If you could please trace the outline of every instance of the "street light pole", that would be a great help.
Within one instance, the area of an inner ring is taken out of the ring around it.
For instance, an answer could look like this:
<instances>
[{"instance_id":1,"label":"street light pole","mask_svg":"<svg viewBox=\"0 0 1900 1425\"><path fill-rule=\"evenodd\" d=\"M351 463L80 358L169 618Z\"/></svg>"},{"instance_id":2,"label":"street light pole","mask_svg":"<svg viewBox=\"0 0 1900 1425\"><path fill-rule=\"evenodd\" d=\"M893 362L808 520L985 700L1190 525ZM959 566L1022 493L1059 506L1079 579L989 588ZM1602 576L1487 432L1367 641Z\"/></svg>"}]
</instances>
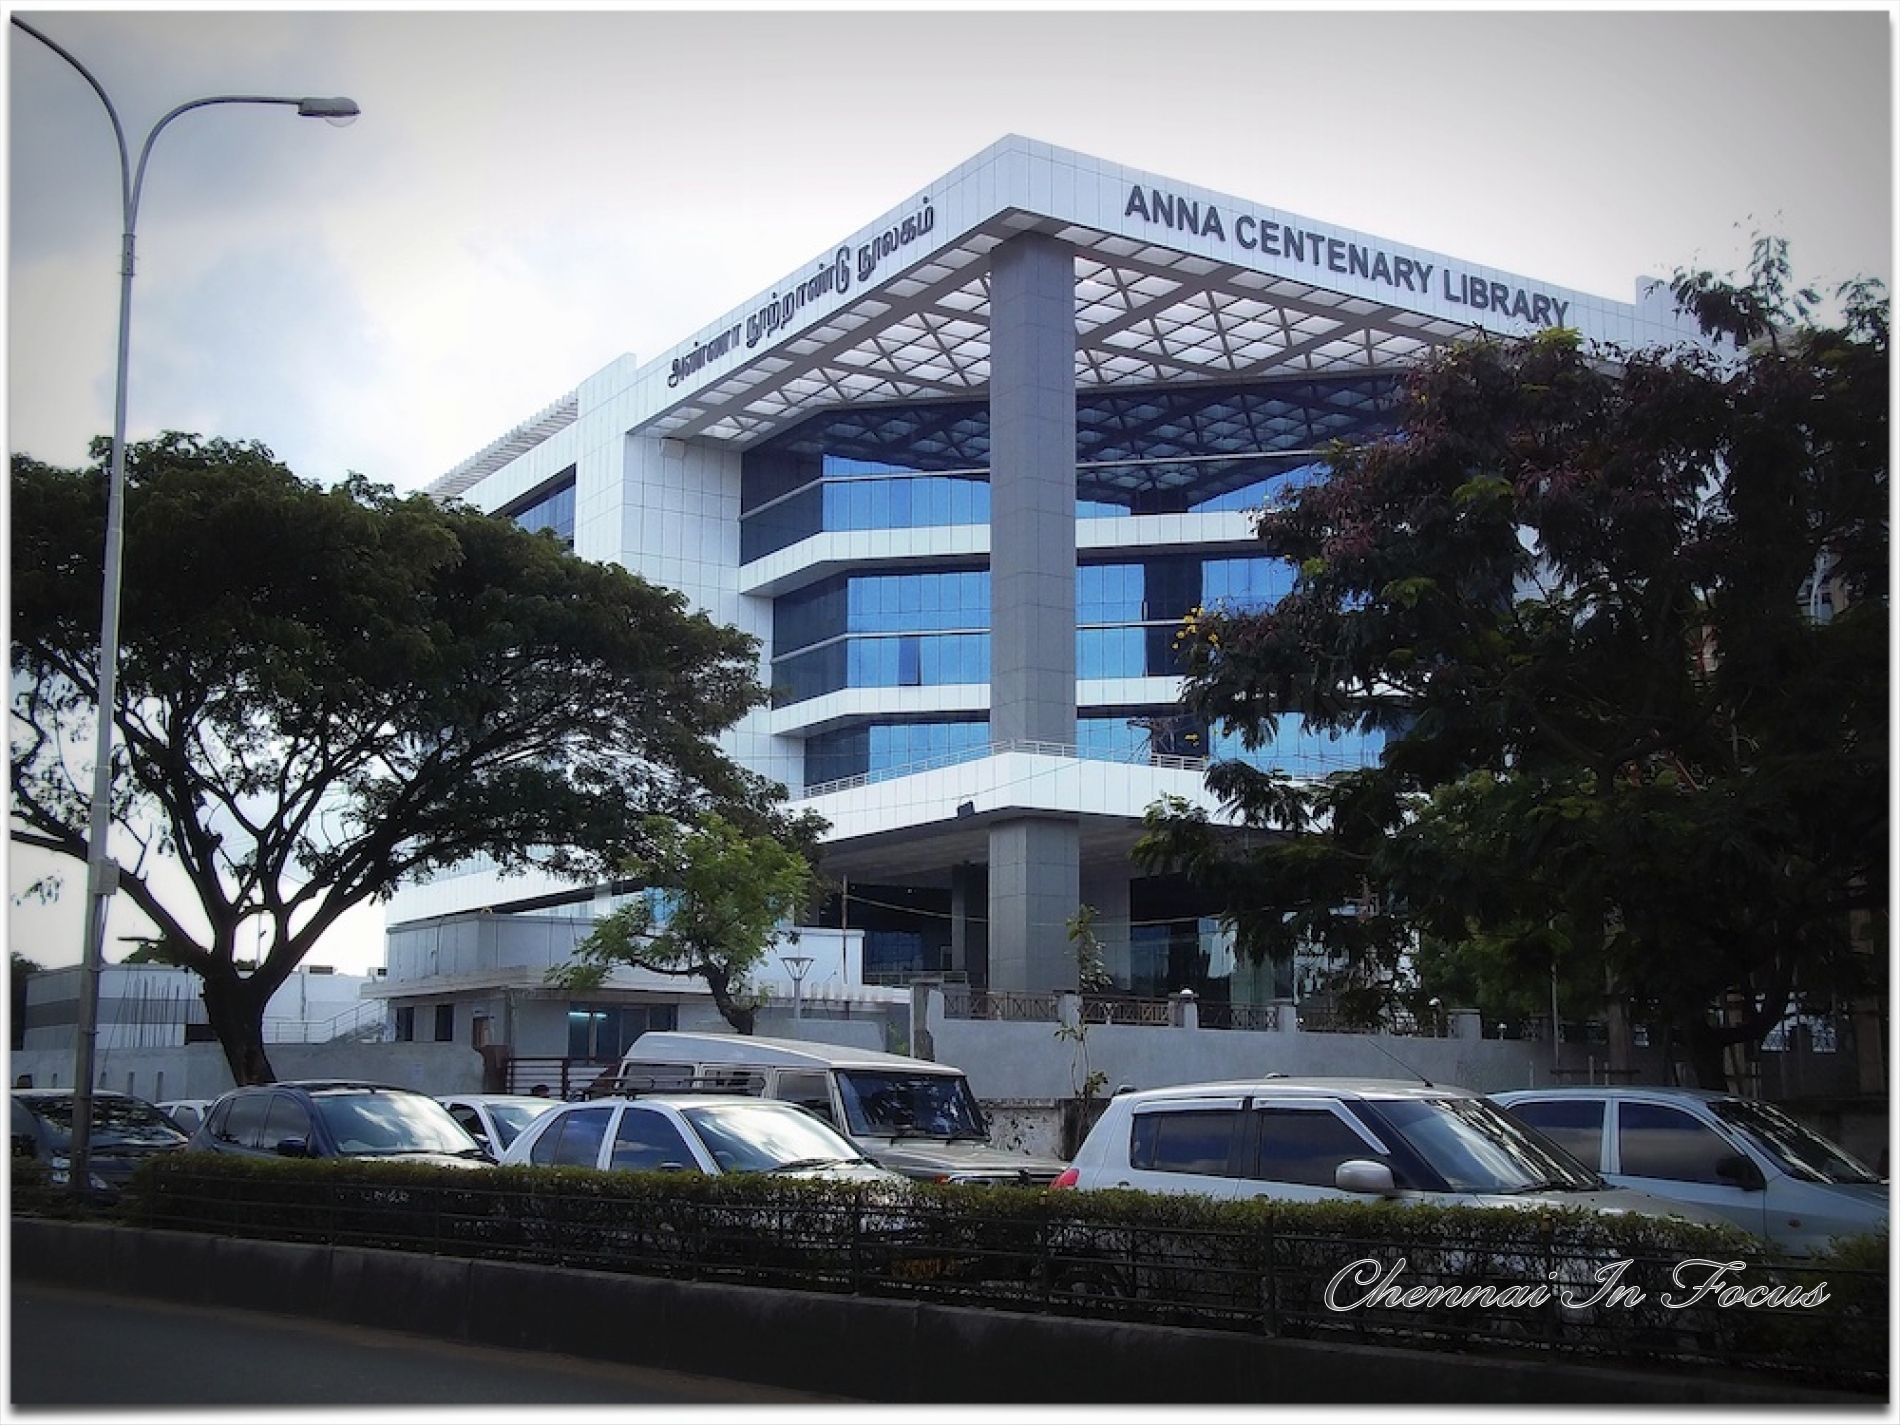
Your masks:
<instances>
[{"instance_id":1,"label":"street light pole","mask_svg":"<svg viewBox=\"0 0 1900 1425\"><path fill-rule=\"evenodd\" d=\"M793 1016L795 1022L802 1020L802 982L812 962L812 956L795 954L780 957L790 974L794 983Z\"/></svg>"},{"instance_id":2,"label":"street light pole","mask_svg":"<svg viewBox=\"0 0 1900 1425\"><path fill-rule=\"evenodd\" d=\"M108 475L100 640L98 653L96 737L87 847L86 911L76 1023L74 1106L69 1155L69 1183L76 1194L84 1195L90 1182L90 1136L97 1029L98 985L110 898L117 889L119 869L108 853L112 783L111 763L119 637L123 546L124 469L132 282L135 270L137 213L148 161L159 133L182 114L211 105L258 104L294 107L300 117L318 117L339 126L351 123L361 110L348 98L297 98L255 95L216 95L189 101L164 114L147 134L134 169L118 112L101 84L73 54L14 15L11 23L50 49L81 75L99 98L112 124L121 168L122 233L114 411Z\"/></svg>"}]
</instances>

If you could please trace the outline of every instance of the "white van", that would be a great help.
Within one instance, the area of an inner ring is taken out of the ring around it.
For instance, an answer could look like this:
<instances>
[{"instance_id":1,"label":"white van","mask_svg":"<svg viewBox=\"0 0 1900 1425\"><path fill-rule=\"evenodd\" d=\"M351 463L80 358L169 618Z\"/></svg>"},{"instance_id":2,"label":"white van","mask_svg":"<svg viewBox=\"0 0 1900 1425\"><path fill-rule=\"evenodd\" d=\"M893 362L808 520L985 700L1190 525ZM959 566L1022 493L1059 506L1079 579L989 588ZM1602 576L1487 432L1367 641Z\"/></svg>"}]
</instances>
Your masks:
<instances>
[{"instance_id":1,"label":"white van","mask_svg":"<svg viewBox=\"0 0 1900 1425\"><path fill-rule=\"evenodd\" d=\"M811 1041L676 1031L652 1031L641 1036L627 1052L615 1073L594 1085L593 1094L656 1091L689 1087L744 1092L797 1103L827 1121L878 1163L915 1180L1047 1186L1067 1166L1058 1160L1004 1151L990 1145L987 1125L964 1073L953 1066L877 1051Z\"/></svg>"}]
</instances>

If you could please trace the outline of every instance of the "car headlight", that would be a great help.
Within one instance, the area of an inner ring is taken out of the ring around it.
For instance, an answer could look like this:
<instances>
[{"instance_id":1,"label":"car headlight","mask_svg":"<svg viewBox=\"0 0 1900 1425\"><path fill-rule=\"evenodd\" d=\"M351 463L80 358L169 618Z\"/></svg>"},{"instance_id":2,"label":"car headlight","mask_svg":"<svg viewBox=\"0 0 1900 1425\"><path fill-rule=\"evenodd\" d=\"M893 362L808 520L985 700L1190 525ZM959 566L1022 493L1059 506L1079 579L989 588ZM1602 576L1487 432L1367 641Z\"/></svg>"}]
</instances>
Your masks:
<instances>
[{"instance_id":1,"label":"car headlight","mask_svg":"<svg viewBox=\"0 0 1900 1425\"><path fill-rule=\"evenodd\" d=\"M64 1186L70 1182L70 1158L63 1156L55 1156L49 1160L49 1181L56 1186ZM95 1172L89 1172L89 1184L92 1189L102 1191L110 1191L110 1185Z\"/></svg>"}]
</instances>

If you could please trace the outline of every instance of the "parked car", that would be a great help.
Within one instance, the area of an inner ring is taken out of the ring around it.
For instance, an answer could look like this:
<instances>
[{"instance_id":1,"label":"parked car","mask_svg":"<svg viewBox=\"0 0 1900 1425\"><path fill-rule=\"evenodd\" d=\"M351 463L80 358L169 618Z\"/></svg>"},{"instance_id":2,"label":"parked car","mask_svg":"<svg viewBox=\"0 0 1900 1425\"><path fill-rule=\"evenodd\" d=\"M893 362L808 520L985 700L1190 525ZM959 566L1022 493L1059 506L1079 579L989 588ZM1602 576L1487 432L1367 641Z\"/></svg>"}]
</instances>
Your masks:
<instances>
[{"instance_id":1,"label":"parked car","mask_svg":"<svg viewBox=\"0 0 1900 1425\"><path fill-rule=\"evenodd\" d=\"M911 1179L961 1183L1047 1185L1067 1166L1060 1160L1000 1149L991 1143L988 1126L963 1071L950 1065L871 1050L814 1041L655 1030L643 1035L629 1048L616 1072L598 1086L598 1091L722 1085L732 1090L798 1104L829 1123L875 1161Z\"/></svg>"},{"instance_id":2,"label":"parked car","mask_svg":"<svg viewBox=\"0 0 1900 1425\"><path fill-rule=\"evenodd\" d=\"M463 1167L488 1166L494 1161L441 1104L426 1094L403 1088L351 1081L309 1080L236 1088L219 1097L189 1142L194 1151L299 1158L409 1158Z\"/></svg>"},{"instance_id":3,"label":"parked car","mask_svg":"<svg viewBox=\"0 0 1900 1425\"><path fill-rule=\"evenodd\" d=\"M1610 1185L1551 1142L1469 1090L1410 1081L1271 1077L1257 1080L1193 1084L1117 1095L1111 1100L1056 1187L1087 1189L1114 1187L1235 1199L1254 1197L1306 1201L1383 1198L1478 1206L1547 1205L1717 1221L1708 1213Z\"/></svg>"},{"instance_id":4,"label":"parked car","mask_svg":"<svg viewBox=\"0 0 1900 1425\"><path fill-rule=\"evenodd\" d=\"M533 1095L486 1094L437 1095L437 1101L443 1104L459 1124L498 1160L518 1134L536 1117L555 1107L559 1101L551 1097Z\"/></svg>"},{"instance_id":5,"label":"parked car","mask_svg":"<svg viewBox=\"0 0 1900 1425\"><path fill-rule=\"evenodd\" d=\"M202 1121L205 1114L215 1100L207 1098L162 1101L154 1105L188 1135L193 1132Z\"/></svg>"},{"instance_id":6,"label":"parked car","mask_svg":"<svg viewBox=\"0 0 1900 1425\"><path fill-rule=\"evenodd\" d=\"M1678 1088L1606 1086L1517 1090L1494 1095L1494 1100L1521 1121L1532 1125L1612 1183L1713 1212L1787 1252L1810 1255L1835 1237L1885 1230L1891 1212L1889 1183L1844 1150L1767 1103L1718 1092Z\"/></svg>"},{"instance_id":7,"label":"parked car","mask_svg":"<svg viewBox=\"0 0 1900 1425\"><path fill-rule=\"evenodd\" d=\"M189 1137L151 1103L125 1094L95 1091L92 1096L88 1157L89 1188L105 1197L119 1194L139 1164L154 1155L185 1148ZM54 1185L68 1184L74 1104L72 1091L15 1089L12 1096L11 1119L12 1152L15 1156L35 1158L47 1163Z\"/></svg>"},{"instance_id":8,"label":"parked car","mask_svg":"<svg viewBox=\"0 0 1900 1425\"><path fill-rule=\"evenodd\" d=\"M528 1123L502 1156L501 1164L563 1165L612 1170L705 1173L765 1173L852 1182L903 1182L902 1176L880 1167L816 1116L794 1105L740 1095L687 1092L560 1103Z\"/></svg>"}]
</instances>

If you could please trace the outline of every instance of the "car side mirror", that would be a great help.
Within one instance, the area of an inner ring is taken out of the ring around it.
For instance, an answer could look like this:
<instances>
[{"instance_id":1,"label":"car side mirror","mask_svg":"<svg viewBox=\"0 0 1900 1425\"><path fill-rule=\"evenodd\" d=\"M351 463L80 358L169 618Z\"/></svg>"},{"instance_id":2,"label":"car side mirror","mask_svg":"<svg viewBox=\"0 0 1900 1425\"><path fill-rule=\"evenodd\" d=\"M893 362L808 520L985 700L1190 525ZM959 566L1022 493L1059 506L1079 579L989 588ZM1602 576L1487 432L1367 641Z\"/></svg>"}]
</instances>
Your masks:
<instances>
[{"instance_id":1,"label":"car side mirror","mask_svg":"<svg viewBox=\"0 0 1900 1425\"><path fill-rule=\"evenodd\" d=\"M1342 1191L1365 1195L1392 1196L1397 1191L1391 1168L1385 1163L1363 1159L1354 1159L1341 1162L1335 1170L1335 1187Z\"/></svg>"},{"instance_id":2,"label":"car side mirror","mask_svg":"<svg viewBox=\"0 0 1900 1425\"><path fill-rule=\"evenodd\" d=\"M1746 1191L1757 1191L1765 1188L1765 1177L1761 1170L1751 1159L1741 1154L1731 1154L1717 1161L1715 1168L1716 1176L1724 1182L1730 1183Z\"/></svg>"},{"instance_id":3,"label":"car side mirror","mask_svg":"<svg viewBox=\"0 0 1900 1425\"><path fill-rule=\"evenodd\" d=\"M301 1158L310 1156L307 1140L300 1138L288 1138L277 1141L274 1151L277 1155L292 1158Z\"/></svg>"}]
</instances>

